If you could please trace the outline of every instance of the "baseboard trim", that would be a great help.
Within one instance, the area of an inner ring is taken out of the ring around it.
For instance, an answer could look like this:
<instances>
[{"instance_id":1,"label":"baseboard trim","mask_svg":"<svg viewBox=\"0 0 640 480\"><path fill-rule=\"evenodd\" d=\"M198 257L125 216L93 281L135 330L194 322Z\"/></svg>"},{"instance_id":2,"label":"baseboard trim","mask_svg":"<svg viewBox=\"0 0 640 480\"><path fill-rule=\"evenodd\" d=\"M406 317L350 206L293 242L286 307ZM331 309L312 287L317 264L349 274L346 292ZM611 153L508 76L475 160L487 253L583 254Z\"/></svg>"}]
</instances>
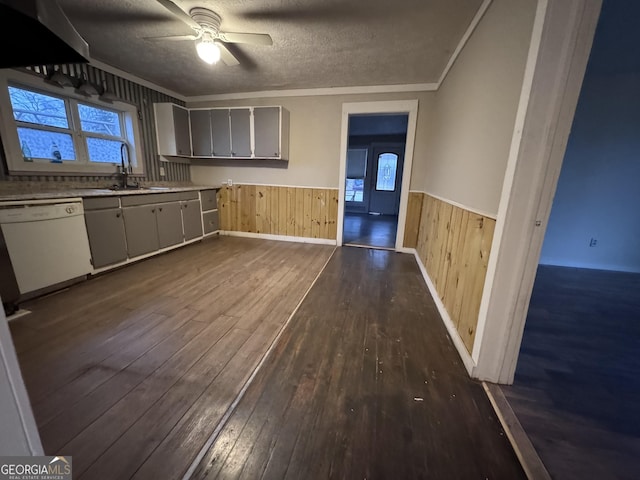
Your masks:
<instances>
[{"instance_id":1,"label":"baseboard trim","mask_svg":"<svg viewBox=\"0 0 640 480\"><path fill-rule=\"evenodd\" d=\"M219 230L219 234L223 236L241 237L250 238L256 238L268 240L284 241L288 242L305 243L336 246L336 240L320 238L303 237L268 234L250 232L228 231Z\"/></svg>"},{"instance_id":2,"label":"baseboard trim","mask_svg":"<svg viewBox=\"0 0 640 480\"><path fill-rule=\"evenodd\" d=\"M432 296L440 314L441 318L456 349L469 375L473 378L476 365L454 325L454 324L439 296L434 284L428 274L418 254L416 249L412 249L404 248L402 251L409 253L413 253L426 284Z\"/></svg>"},{"instance_id":3,"label":"baseboard trim","mask_svg":"<svg viewBox=\"0 0 640 480\"><path fill-rule=\"evenodd\" d=\"M520 462L529 480L551 480L551 477L525 431L504 395L500 386L496 384L488 383L483 380L482 384L485 391Z\"/></svg>"}]
</instances>

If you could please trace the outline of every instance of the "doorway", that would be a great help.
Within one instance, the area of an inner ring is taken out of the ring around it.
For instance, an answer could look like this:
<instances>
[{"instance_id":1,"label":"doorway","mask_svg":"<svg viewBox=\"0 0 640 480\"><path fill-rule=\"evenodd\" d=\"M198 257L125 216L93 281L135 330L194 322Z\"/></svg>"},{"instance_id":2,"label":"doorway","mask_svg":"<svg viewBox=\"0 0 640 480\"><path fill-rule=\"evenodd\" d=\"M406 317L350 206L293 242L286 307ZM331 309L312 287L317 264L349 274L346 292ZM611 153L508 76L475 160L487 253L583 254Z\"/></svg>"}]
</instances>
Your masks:
<instances>
[{"instance_id":1,"label":"doorway","mask_svg":"<svg viewBox=\"0 0 640 480\"><path fill-rule=\"evenodd\" d=\"M381 102L343 105L343 128L341 166L341 187L339 203L339 219L338 244L395 250L401 249L408 194L417 108L417 101Z\"/></svg>"},{"instance_id":2,"label":"doorway","mask_svg":"<svg viewBox=\"0 0 640 480\"><path fill-rule=\"evenodd\" d=\"M640 7L604 0L564 156L538 263L517 363L513 385L502 387L503 392L550 474L554 478L639 478L640 420L637 394L640 390L638 351L640 347L640 254L637 249L640 232L640 217L636 211L640 196L636 183L640 170L637 160L640 143L637 133L640 123L640 91L637 86L640 61L634 48L640 38L635 27Z\"/></svg>"},{"instance_id":3,"label":"doorway","mask_svg":"<svg viewBox=\"0 0 640 480\"><path fill-rule=\"evenodd\" d=\"M390 249L395 248L401 187L401 176L403 169L408 115L352 115L349 119L349 141L347 153L343 244Z\"/></svg>"}]
</instances>

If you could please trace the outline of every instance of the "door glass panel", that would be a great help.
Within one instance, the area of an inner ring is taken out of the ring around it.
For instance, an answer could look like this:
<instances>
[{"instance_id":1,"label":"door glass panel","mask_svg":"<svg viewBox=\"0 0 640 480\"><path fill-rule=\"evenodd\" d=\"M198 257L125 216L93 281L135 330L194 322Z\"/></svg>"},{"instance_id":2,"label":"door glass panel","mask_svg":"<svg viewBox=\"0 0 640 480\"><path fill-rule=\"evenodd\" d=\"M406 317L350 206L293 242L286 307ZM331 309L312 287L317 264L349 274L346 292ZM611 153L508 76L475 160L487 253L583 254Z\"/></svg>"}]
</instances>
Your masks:
<instances>
[{"instance_id":1,"label":"door glass panel","mask_svg":"<svg viewBox=\"0 0 640 480\"><path fill-rule=\"evenodd\" d=\"M381 191L395 191L396 175L397 171L398 155L393 153L381 153L378 158L378 162L376 182L376 190Z\"/></svg>"}]
</instances>

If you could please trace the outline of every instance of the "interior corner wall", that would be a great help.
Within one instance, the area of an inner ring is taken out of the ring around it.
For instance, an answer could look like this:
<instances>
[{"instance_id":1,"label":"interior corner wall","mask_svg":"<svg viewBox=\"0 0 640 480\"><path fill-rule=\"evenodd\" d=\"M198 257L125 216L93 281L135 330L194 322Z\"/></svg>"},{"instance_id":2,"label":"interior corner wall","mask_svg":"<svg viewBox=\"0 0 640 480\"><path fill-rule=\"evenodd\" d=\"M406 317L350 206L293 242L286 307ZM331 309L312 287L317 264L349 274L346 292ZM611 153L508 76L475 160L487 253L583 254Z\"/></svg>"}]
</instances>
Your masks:
<instances>
[{"instance_id":1,"label":"interior corner wall","mask_svg":"<svg viewBox=\"0 0 640 480\"><path fill-rule=\"evenodd\" d=\"M411 189L423 189L422 181L426 176L425 168L427 151L426 137L427 125L435 92L410 92L404 93L342 95L265 98L225 101L188 103L191 108L280 105L290 112L290 131L289 162L270 161L261 165L261 161L215 160L192 160L191 177L194 183L207 185L220 184L230 179L237 184L262 184L299 187L338 188L339 182L342 107L342 103L418 99L417 133L415 142Z\"/></svg>"},{"instance_id":2,"label":"interior corner wall","mask_svg":"<svg viewBox=\"0 0 640 480\"><path fill-rule=\"evenodd\" d=\"M427 128L428 155L426 167L425 192L492 216L497 213L515 123L537 4L536 0L493 0L438 90Z\"/></svg>"},{"instance_id":3,"label":"interior corner wall","mask_svg":"<svg viewBox=\"0 0 640 480\"><path fill-rule=\"evenodd\" d=\"M562 266L640 272L640 216L637 209L640 204L640 189L637 184L640 177L640 162L638 158L640 151L640 74L590 75L588 71L584 81L566 151L541 254L540 263ZM591 238L596 240L595 246L590 247Z\"/></svg>"}]
</instances>

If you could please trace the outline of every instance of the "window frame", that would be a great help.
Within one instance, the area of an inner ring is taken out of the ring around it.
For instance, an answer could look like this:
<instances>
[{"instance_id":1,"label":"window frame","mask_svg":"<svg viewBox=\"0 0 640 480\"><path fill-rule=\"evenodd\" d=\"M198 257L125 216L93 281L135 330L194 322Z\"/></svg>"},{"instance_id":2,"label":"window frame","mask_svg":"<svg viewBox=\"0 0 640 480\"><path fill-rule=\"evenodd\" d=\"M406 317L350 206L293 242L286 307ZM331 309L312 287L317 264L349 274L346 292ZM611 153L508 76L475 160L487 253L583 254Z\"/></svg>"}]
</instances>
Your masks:
<instances>
[{"instance_id":1,"label":"window frame","mask_svg":"<svg viewBox=\"0 0 640 480\"><path fill-rule=\"evenodd\" d=\"M75 93L72 87L57 87L46 84L41 76L14 70L0 71L0 134L7 164L10 175L31 175L35 173L57 175L63 174L76 175L112 175L116 173L121 162L119 157L112 162L98 162L90 160L87 138L121 141L125 140L129 147L131 162L134 175L144 175L144 163L141 128L137 106L121 101L105 102L93 97L88 97ZM15 120L9 92L9 86L32 91L61 99L65 102L65 110L67 114L68 128L49 126ZM32 162L25 162L18 134L18 128L32 128L38 130L69 134L72 138L76 159L55 163L37 158ZM79 108L80 104L118 113L122 137L113 137L99 133L82 130Z\"/></svg>"}]
</instances>

